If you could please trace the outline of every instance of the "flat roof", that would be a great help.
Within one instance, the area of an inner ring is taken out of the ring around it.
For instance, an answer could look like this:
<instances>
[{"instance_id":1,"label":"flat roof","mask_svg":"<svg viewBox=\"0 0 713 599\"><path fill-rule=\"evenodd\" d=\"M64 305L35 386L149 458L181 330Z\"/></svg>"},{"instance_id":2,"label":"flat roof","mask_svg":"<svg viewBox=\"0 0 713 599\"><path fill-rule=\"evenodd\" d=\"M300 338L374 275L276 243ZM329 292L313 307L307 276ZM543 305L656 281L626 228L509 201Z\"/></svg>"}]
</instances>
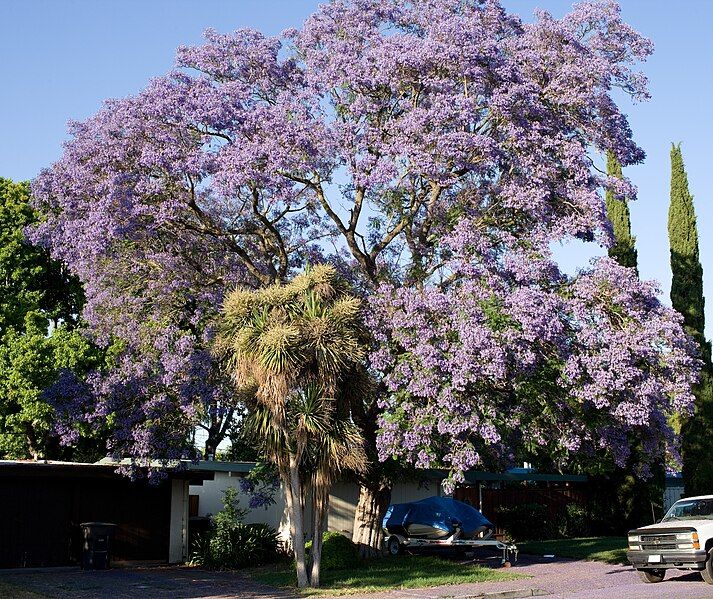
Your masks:
<instances>
[{"instance_id":1,"label":"flat roof","mask_svg":"<svg viewBox=\"0 0 713 599\"><path fill-rule=\"evenodd\" d=\"M562 474L529 472L514 472L498 473L472 470L465 472L465 483L475 483L481 481L532 481L555 482L586 482L589 478L585 475ZM188 467L190 470L220 472L248 473L255 467L256 462L199 461L198 463L189 463ZM448 471L440 469L424 469L415 472L425 477L439 479L445 479L448 475Z\"/></svg>"},{"instance_id":2,"label":"flat roof","mask_svg":"<svg viewBox=\"0 0 713 599\"><path fill-rule=\"evenodd\" d=\"M501 473L473 470L469 470L464 473L465 484L473 484L486 481L495 482L521 482L525 481L540 482L586 482L589 478L585 475L564 474L529 472L507 472ZM449 471L441 469L429 469L422 472L431 478L446 478Z\"/></svg>"},{"instance_id":3,"label":"flat roof","mask_svg":"<svg viewBox=\"0 0 713 599\"><path fill-rule=\"evenodd\" d=\"M58 461L50 460L0 460L0 477L23 475L30 476L50 476L54 477L63 476L111 478L124 476L116 472L119 466L132 464L131 460L123 460L119 462L109 459L104 459L95 463ZM203 480L213 478L213 473L209 471L197 471L183 467L179 467L167 468L169 478L180 479L188 479L198 483ZM146 466L139 463L133 463L137 468L145 470ZM158 467L159 462L150 464Z\"/></svg>"},{"instance_id":4,"label":"flat roof","mask_svg":"<svg viewBox=\"0 0 713 599\"><path fill-rule=\"evenodd\" d=\"M118 466L134 466L143 470L149 465L156 468L165 468L173 478L210 479L215 472L248 474L256 466L256 462L238 462L201 460L197 462L186 460L153 460L148 464L140 460L134 460L127 458L117 461L111 458L105 458L95 463L68 462L45 460L0 460L0 471L15 472L22 469L31 470L37 473L53 471L60 473L79 472L99 474L100 473L113 474ZM500 473L471 470L464 473L466 485L485 481L516 482L530 481L535 482L586 482L589 478L585 475L559 474L531 472L510 472ZM425 478L442 479L448 477L448 471L440 469L425 469L416 472Z\"/></svg>"}]
</instances>

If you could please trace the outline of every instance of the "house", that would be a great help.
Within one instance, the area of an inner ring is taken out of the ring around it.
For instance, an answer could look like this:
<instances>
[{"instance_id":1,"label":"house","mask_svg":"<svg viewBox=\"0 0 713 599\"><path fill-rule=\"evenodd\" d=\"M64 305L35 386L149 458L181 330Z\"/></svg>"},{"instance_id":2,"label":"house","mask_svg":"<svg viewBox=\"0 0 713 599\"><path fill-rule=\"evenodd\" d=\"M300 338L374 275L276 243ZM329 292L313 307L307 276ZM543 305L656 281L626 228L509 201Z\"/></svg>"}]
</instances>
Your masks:
<instances>
[{"instance_id":1,"label":"house","mask_svg":"<svg viewBox=\"0 0 713 599\"><path fill-rule=\"evenodd\" d=\"M254 468L255 463L206 461L177 463L167 469L165 478L157 484L151 484L144 478L132 480L116 471L119 463L106 459L94 464L44 461L0 461L0 504L3 508L3 516L0 520L0 568L73 565L78 563L81 544L80 523L91 521L111 522L117 525L113 556L115 561L150 561L179 564L189 556L189 533L222 508L223 491L229 487L236 487L241 507L248 508L249 498L240 491L239 480ZM587 478L533 473L492 473L471 471L466 474L466 484L459 487L455 496L483 508L486 514L494 514L500 505L536 498L549 501L555 510L563 502L576 500L580 491L573 487ZM327 529L351 536L359 491L359 484L345 477L332 487ZM392 493L392 503L403 503L441 494L441 483L447 473L439 470L423 470L410 480L395 482ZM277 529L286 542L289 538L289 525L283 493L277 492L275 505L248 510L245 522L265 522Z\"/></svg>"},{"instance_id":2,"label":"house","mask_svg":"<svg viewBox=\"0 0 713 599\"><path fill-rule=\"evenodd\" d=\"M562 510L567 503L585 501L586 495L583 488L588 479L582 475L545 474L518 469L512 472L500 473L473 471L465 472L465 481L456 491L453 497L468 502L482 510L487 515L494 517L500 507L508 507L516 503L539 502L547 505L553 514ZM190 467L205 471L214 471L214 477L189 487L191 511L190 515L197 518L213 515L222 508L223 492L229 487L236 487L240 507L247 508L250 498L241 492L239 480L250 472L255 465L251 462L234 463L208 461ZM331 490L327 525L329 531L337 531L351 537L353 529L354 517L359 495L359 485L347 478L336 483ZM397 482L393 486L391 503L405 503L442 494L441 483L448 473L442 470L424 469L410 479ZM264 522L278 530L281 538L286 542L289 538L289 525L284 494L280 491L275 497L276 503L269 507L249 510L245 522Z\"/></svg>"},{"instance_id":3,"label":"house","mask_svg":"<svg viewBox=\"0 0 713 599\"><path fill-rule=\"evenodd\" d=\"M223 492L229 487L235 488L238 493L239 506L244 509L248 507L250 498L241 491L239 479L247 475L256 464L252 462L222 462L206 461L189 467L194 471L212 472L214 476L189 487L191 511L190 516L199 518L214 515L222 508ZM348 536L352 534L355 511L359 494L359 487L354 481L342 480L334 485L331 492L328 516L328 530L342 532ZM392 493L392 502L397 503L413 501L439 494L443 473L436 471L427 471L422 480L395 483ZM258 522L265 523L276 529L285 543L289 538L289 524L283 491L275 494L276 503L272 505L249 510L244 521L249 523ZM309 517L310 506L306 506Z\"/></svg>"},{"instance_id":4,"label":"house","mask_svg":"<svg viewBox=\"0 0 713 599\"><path fill-rule=\"evenodd\" d=\"M45 461L21 461L1 460L0 465L0 504L2 511L0 522L0 568L63 566L79 563L81 542L80 523L91 521L111 522L118 525L112 554L116 560L134 560L176 563L184 561L187 555L188 485L211 477L213 473L178 469L169 471L166 478L158 484L149 484L145 478L134 481L116 472L116 464L109 461L95 464Z\"/></svg>"}]
</instances>

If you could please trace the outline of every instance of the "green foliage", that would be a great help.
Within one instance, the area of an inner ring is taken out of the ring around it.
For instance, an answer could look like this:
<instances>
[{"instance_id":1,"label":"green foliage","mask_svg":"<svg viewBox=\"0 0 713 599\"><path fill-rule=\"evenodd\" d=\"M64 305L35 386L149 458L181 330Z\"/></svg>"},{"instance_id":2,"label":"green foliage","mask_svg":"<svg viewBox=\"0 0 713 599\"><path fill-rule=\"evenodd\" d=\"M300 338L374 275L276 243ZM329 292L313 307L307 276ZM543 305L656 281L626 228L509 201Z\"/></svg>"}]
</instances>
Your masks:
<instances>
[{"instance_id":1,"label":"green foliage","mask_svg":"<svg viewBox=\"0 0 713 599\"><path fill-rule=\"evenodd\" d=\"M252 462L256 462L261 459L261 455L254 441L248 438L243 427L243 422L242 421L231 427L228 435L231 444L228 449L217 453L216 459L223 461Z\"/></svg>"},{"instance_id":2,"label":"green foliage","mask_svg":"<svg viewBox=\"0 0 713 599\"><path fill-rule=\"evenodd\" d=\"M626 199L617 198L612 191L607 191L605 199L606 211L613 228L614 238L614 244L609 250L609 256L625 267L637 268L637 251L635 247L635 238L631 233L630 211ZM610 176L622 178L622 169L621 165L612 153L607 152L607 171Z\"/></svg>"},{"instance_id":3,"label":"green foliage","mask_svg":"<svg viewBox=\"0 0 713 599\"><path fill-rule=\"evenodd\" d=\"M321 563L322 570L337 570L354 567L354 565L360 561L358 546L345 536L338 532L328 531L323 534L323 541ZM311 550L312 544L312 540L306 543L306 550Z\"/></svg>"},{"instance_id":4,"label":"green foliage","mask_svg":"<svg viewBox=\"0 0 713 599\"><path fill-rule=\"evenodd\" d=\"M565 506L564 514L559 524L559 535L566 538L579 537L585 537L591 534L591 526L592 522L591 515L585 507L575 503L570 503Z\"/></svg>"},{"instance_id":5,"label":"green foliage","mask_svg":"<svg viewBox=\"0 0 713 599\"><path fill-rule=\"evenodd\" d=\"M65 267L60 263L51 259L47 251L29 244L25 238L24 229L37 221L38 216L29 204L29 185L25 183L16 183L0 177L0 334L4 334L10 327L20 330L24 327L26 313L33 311L41 314L53 323L76 321L83 298L81 287L77 279L70 276Z\"/></svg>"},{"instance_id":6,"label":"green foliage","mask_svg":"<svg viewBox=\"0 0 713 599\"><path fill-rule=\"evenodd\" d=\"M683 422L681 428L683 464L683 475L686 495L697 495L710 493L713 488L713 465L710 458L711 451L710 440L713 436L713 370L710 365L706 365L702 371L699 385L695 387L694 391L696 398L694 415Z\"/></svg>"},{"instance_id":7,"label":"green foliage","mask_svg":"<svg viewBox=\"0 0 713 599\"><path fill-rule=\"evenodd\" d=\"M224 507L213 517L210 532L197 536L191 557L191 562L204 568L221 570L242 568L249 565L256 566L273 562L279 557L280 545L277 531L264 523L246 524L242 522L246 511L239 508L236 488L230 487L224 491L223 503Z\"/></svg>"},{"instance_id":8,"label":"green foliage","mask_svg":"<svg viewBox=\"0 0 713 599\"><path fill-rule=\"evenodd\" d=\"M507 536L516 541L534 539L544 539L558 537L558 526L549 516L549 510L547 506L539 503L523 503L509 507L503 507L497 510L496 517L497 524L505 530Z\"/></svg>"},{"instance_id":9,"label":"green foliage","mask_svg":"<svg viewBox=\"0 0 713 599\"><path fill-rule=\"evenodd\" d=\"M54 411L43 398L43 391L55 382L63 369L81 373L97 365L100 358L98 351L81 335L77 327L77 320L83 297L80 283L68 274L61 264L51 259L45 250L32 246L25 240L24 229L39 218L29 205L29 189L26 183L19 184L0 178L0 457L11 458L43 457L68 459L81 457L88 459L99 457L96 451L97 443L87 442L95 433L87 433L81 447L73 454L60 447L52 431Z\"/></svg>"},{"instance_id":10,"label":"green foliage","mask_svg":"<svg viewBox=\"0 0 713 599\"><path fill-rule=\"evenodd\" d=\"M687 175L683 161L680 145L672 145L671 154L671 177L670 200L668 219L668 228L672 274L671 299L673 307L683 315L686 328L700 345L706 360L710 361L710 347L704 338L705 325L703 285L703 275L699 252L697 225L693 197L690 193Z\"/></svg>"},{"instance_id":11,"label":"green foliage","mask_svg":"<svg viewBox=\"0 0 713 599\"><path fill-rule=\"evenodd\" d=\"M539 503L525 503L517 505L498 509L496 516L496 523L505 530L507 536L515 541L553 539L564 537L577 537L589 535L593 520L591 512L585 507L575 503L570 503L565 506L563 511L552 516L548 507Z\"/></svg>"},{"instance_id":12,"label":"green foliage","mask_svg":"<svg viewBox=\"0 0 713 599\"><path fill-rule=\"evenodd\" d=\"M55 411L43 399L43 391L55 382L60 370L84 371L96 365L99 359L98 351L77 331L64 325L47 335L46 321L33 312L27 314L24 333L11 328L4 334L0 348L0 454L13 458L23 458L32 456L55 457L74 457L64 455L54 437L52 429ZM95 452L85 451L85 459L101 457ZM85 431L85 437L91 437L90 431Z\"/></svg>"},{"instance_id":13,"label":"green foliage","mask_svg":"<svg viewBox=\"0 0 713 599\"><path fill-rule=\"evenodd\" d=\"M711 366L711 347L705 336L705 301L703 293L703 274L699 251L696 214L680 147L674 144L671 149L671 182L668 227L672 275L671 300L673 307L683 315L685 328L698 344L705 364L700 383L694 391L696 396L694 416L681 424L684 484L688 495L710 492L713 482L713 465L710 460L710 449L705 441L713 435L713 370Z\"/></svg>"}]
</instances>

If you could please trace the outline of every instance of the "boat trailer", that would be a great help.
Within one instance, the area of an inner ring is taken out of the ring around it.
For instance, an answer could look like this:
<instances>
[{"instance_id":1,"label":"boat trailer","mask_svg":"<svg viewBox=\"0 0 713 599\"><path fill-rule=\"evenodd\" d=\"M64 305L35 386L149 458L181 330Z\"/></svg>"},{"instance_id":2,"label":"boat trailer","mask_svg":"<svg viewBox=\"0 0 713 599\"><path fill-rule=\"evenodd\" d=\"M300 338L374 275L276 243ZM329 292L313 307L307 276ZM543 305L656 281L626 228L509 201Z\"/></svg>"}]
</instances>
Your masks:
<instances>
[{"instance_id":1,"label":"boat trailer","mask_svg":"<svg viewBox=\"0 0 713 599\"><path fill-rule=\"evenodd\" d=\"M456 531L454 535L445 539L434 539L407 537L397 534L389 534L386 540L387 551L391 555L398 555L403 549L435 547L472 549L481 548L492 548L501 552L500 567L509 567L517 562L518 556L518 548L513 544L490 538L482 538L464 539L458 538L460 531Z\"/></svg>"}]
</instances>

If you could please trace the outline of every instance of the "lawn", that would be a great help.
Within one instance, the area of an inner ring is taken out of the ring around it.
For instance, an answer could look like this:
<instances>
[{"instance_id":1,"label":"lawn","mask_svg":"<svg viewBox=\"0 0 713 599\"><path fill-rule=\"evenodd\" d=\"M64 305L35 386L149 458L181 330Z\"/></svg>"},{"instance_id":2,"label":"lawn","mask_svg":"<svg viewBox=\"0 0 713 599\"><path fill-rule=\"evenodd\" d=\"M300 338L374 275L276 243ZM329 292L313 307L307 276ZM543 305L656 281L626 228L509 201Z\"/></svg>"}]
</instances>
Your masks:
<instances>
[{"instance_id":1,"label":"lawn","mask_svg":"<svg viewBox=\"0 0 713 599\"><path fill-rule=\"evenodd\" d=\"M600 561L611 564L627 564L626 553L627 542L625 538L615 537L591 537L587 538L561 539L554 540L521 542L516 544L521 554L544 555L552 554L558 557L562 557L595 561Z\"/></svg>"},{"instance_id":2,"label":"lawn","mask_svg":"<svg viewBox=\"0 0 713 599\"><path fill-rule=\"evenodd\" d=\"M430 556L411 556L405 555L362 562L357 568L321 572L321 589L309 589L302 593L306 595L321 595L377 592L394 589L421 588L441 585L522 579L524 577L507 570L495 570L490 568L457 562ZM272 570L263 569L251 571L250 576L266 584L282 587L294 587L296 582L294 571L291 567L285 567L276 571L273 566Z\"/></svg>"},{"instance_id":3,"label":"lawn","mask_svg":"<svg viewBox=\"0 0 713 599\"><path fill-rule=\"evenodd\" d=\"M41 594L30 591L15 585L13 585L0 581L0 597L16 599L47 599L46 595Z\"/></svg>"}]
</instances>

